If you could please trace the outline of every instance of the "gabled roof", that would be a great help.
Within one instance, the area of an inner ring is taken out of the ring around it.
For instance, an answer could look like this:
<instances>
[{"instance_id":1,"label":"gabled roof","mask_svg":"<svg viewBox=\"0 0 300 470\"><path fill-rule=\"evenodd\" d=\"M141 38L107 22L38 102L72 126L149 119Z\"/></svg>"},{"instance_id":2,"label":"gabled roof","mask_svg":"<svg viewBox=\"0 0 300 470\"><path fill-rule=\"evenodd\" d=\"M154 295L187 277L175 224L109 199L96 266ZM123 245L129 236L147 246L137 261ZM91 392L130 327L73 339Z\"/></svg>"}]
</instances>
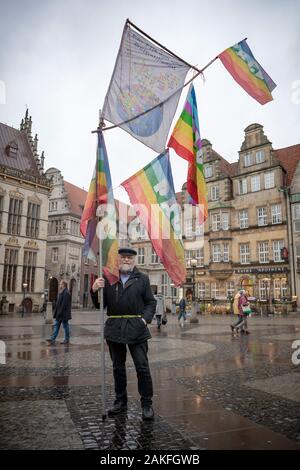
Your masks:
<instances>
[{"instance_id":1,"label":"gabled roof","mask_svg":"<svg viewBox=\"0 0 300 470\"><path fill-rule=\"evenodd\" d=\"M68 200L70 205L70 210L72 214L77 215L81 217L83 209L86 199L87 195L87 191L84 190L66 181L64 181L64 187L66 192L68 196Z\"/></svg>"},{"instance_id":2,"label":"gabled roof","mask_svg":"<svg viewBox=\"0 0 300 470\"><path fill-rule=\"evenodd\" d=\"M31 175L36 177L40 177L40 174L28 140L27 135L25 131L21 131L0 122L0 164L20 171L23 171ZM7 155L7 147L12 143L16 144L17 148L18 148L17 152L16 157Z\"/></svg>"},{"instance_id":3,"label":"gabled roof","mask_svg":"<svg viewBox=\"0 0 300 470\"><path fill-rule=\"evenodd\" d=\"M300 160L300 144L295 145L291 146L285 148L274 150L274 154L278 159L287 173L287 183L286 181L287 186L291 186L290 185L297 167Z\"/></svg>"},{"instance_id":4,"label":"gabled roof","mask_svg":"<svg viewBox=\"0 0 300 470\"><path fill-rule=\"evenodd\" d=\"M66 192L68 196L68 200L70 204L70 210L72 214L77 215L81 217L87 196L88 192L83 189L68 182L64 180L64 187ZM127 215L128 221L132 220L135 216L128 216L128 213L130 206L116 199L115 200L117 219L119 218L119 214L124 215L127 210Z\"/></svg>"}]
</instances>

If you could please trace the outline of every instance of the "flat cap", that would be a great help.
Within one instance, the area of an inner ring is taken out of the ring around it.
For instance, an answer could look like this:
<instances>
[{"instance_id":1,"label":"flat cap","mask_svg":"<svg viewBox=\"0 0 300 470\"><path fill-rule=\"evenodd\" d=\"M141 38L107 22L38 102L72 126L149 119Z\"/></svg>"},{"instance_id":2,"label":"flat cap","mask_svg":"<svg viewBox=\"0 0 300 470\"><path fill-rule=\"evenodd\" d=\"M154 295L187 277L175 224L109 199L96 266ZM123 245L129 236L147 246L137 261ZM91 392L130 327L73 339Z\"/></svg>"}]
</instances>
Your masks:
<instances>
[{"instance_id":1,"label":"flat cap","mask_svg":"<svg viewBox=\"0 0 300 470\"><path fill-rule=\"evenodd\" d=\"M123 247L118 250L118 253L121 255L127 255L136 256L137 254L137 252L133 249L129 247Z\"/></svg>"}]
</instances>

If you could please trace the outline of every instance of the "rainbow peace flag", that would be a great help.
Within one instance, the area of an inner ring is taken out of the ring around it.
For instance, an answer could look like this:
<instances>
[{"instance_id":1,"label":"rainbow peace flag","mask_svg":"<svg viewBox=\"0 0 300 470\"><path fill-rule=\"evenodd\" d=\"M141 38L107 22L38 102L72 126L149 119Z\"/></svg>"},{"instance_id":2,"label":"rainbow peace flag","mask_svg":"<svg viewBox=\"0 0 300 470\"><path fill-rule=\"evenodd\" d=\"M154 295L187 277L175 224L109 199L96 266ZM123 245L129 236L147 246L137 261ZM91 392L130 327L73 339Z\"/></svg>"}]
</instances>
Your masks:
<instances>
[{"instance_id":1,"label":"rainbow peace flag","mask_svg":"<svg viewBox=\"0 0 300 470\"><path fill-rule=\"evenodd\" d=\"M276 85L270 77L261 66L254 57L245 39L242 41L227 49L218 56L228 71L234 79L245 91L262 105L273 100L271 92L273 91Z\"/></svg>"},{"instance_id":2,"label":"rainbow peace flag","mask_svg":"<svg viewBox=\"0 0 300 470\"><path fill-rule=\"evenodd\" d=\"M159 257L165 269L176 286L182 285L185 281L186 277L186 272L184 254L184 249L181 237L181 224L180 213L176 199L168 151L165 151L146 166L121 184L127 192L131 202L136 211L140 221L146 228L154 250Z\"/></svg>"},{"instance_id":3,"label":"rainbow peace flag","mask_svg":"<svg viewBox=\"0 0 300 470\"><path fill-rule=\"evenodd\" d=\"M95 170L91 181L80 224L80 230L85 240L83 250L83 255L96 262L96 257L92 247L95 242L96 229L98 230L98 220L99 208L105 214L101 221L102 258L103 272L111 285L119 280L118 253L118 245L116 229L116 217L115 204L112 187L109 164L103 135L100 131L98 135L97 158Z\"/></svg>"},{"instance_id":4,"label":"rainbow peace flag","mask_svg":"<svg viewBox=\"0 0 300 470\"><path fill-rule=\"evenodd\" d=\"M203 164L202 142L200 135L198 116L196 97L193 85L191 83L184 107L180 117L177 122L168 143L168 147L174 149L177 154L189 162L187 181L187 191L191 198L193 205L198 205L200 210L200 223L203 223L207 218L208 213L207 200L207 192Z\"/></svg>"}]
</instances>

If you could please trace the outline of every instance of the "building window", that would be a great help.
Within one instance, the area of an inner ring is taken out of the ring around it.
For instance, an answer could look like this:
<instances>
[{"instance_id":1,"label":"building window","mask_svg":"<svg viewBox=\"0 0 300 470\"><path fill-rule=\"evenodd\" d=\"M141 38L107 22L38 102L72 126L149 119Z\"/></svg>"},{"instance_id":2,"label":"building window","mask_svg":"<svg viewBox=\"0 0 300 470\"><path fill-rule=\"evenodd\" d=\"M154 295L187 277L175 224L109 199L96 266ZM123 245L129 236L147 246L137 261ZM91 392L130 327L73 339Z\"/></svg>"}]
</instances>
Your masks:
<instances>
[{"instance_id":1,"label":"building window","mask_svg":"<svg viewBox=\"0 0 300 470\"><path fill-rule=\"evenodd\" d=\"M274 262L282 262L285 261L281 259L281 250L284 246L284 240L276 240L272 242L273 254L273 258Z\"/></svg>"},{"instance_id":2,"label":"building window","mask_svg":"<svg viewBox=\"0 0 300 470\"><path fill-rule=\"evenodd\" d=\"M52 248L52 263L57 263L58 261L58 253L59 249L57 248Z\"/></svg>"},{"instance_id":3,"label":"building window","mask_svg":"<svg viewBox=\"0 0 300 470\"><path fill-rule=\"evenodd\" d=\"M260 207L262 208L258 208L257 211L258 224L259 226L263 226L267 225L267 208L265 207Z\"/></svg>"},{"instance_id":4,"label":"building window","mask_svg":"<svg viewBox=\"0 0 300 470\"><path fill-rule=\"evenodd\" d=\"M22 278L22 284L27 282L27 291L30 292L34 292L35 279L36 263L36 256L37 256L36 252L28 251L24 251L23 273Z\"/></svg>"},{"instance_id":5,"label":"building window","mask_svg":"<svg viewBox=\"0 0 300 470\"><path fill-rule=\"evenodd\" d=\"M151 263L154 264L159 264L159 257L155 252L153 248L152 247L151 259Z\"/></svg>"},{"instance_id":6,"label":"building window","mask_svg":"<svg viewBox=\"0 0 300 470\"><path fill-rule=\"evenodd\" d=\"M239 225L240 229L243 229L248 228L248 210L243 210L239 212Z\"/></svg>"},{"instance_id":7,"label":"building window","mask_svg":"<svg viewBox=\"0 0 300 470\"><path fill-rule=\"evenodd\" d=\"M265 188L266 189L274 188L275 184L274 177L274 172L268 172L264 174Z\"/></svg>"},{"instance_id":8,"label":"building window","mask_svg":"<svg viewBox=\"0 0 300 470\"><path fill-rule=\"evenodd\" d=\"M2 218L3 210L4 198L1 194L0 196L0 230L1 232L2 224Z\"/></svg>"},{"instance_id":9,"label":"building window","mask_svg":"<svg viewBox=\"0 0 300 470\"><path fill-rule=\"evenodd\" d=\"M205 299L206 294L205 283L206 282L199 282L198 285L198 298L201 299Z\"/></svg>"},{"instance_id":10,"label":"building window","mask_svg":"<svg viewBox=\"0 0 300 470\"><path fill-rule=\"evenodd\" d=\"M202 246L202 248L195 250L194 254L197 261L197 267L203 267L204 265L204 249Z\"/></svg>"},{"instance_id":11,"label":"building window","mask_svg":"<svg viewBox=\"0 0 300 470\"><path fill-rule=\"evenodd\" d=\"M9 208L8 221L7 232L10 234L16 235L20 235L21 220L22 210L22 200L11 198L10 201Z\"/></svg>"},{"instance_id":12,"label":"building window","mask_svg":"<svg viewBox=\"0 0 300 470\"><path fill-rule=\"evenodd\" d=\"M252 165L253 164L252 155L250 152L248 155L247 153L244 157L244 166L247 167Z\"/></svg>"},{"instance_id":13,"label":"building window","mask_svg":"<svg viewBox=\"0 0 300 470\"><path fill-rule=\"evenodd\" d=\"M190 261L193 257L193 251L191 250L185 250L185 254L186 266L189 266L190 262Z\"/></svg>"},{"instance_id":14,"label":"building window","mask_svg":"<svg viewBox=\"0 0 300 470\"><path fill-rule=\"evenodd\" d=\"M163 296L167 296L168 294L168 275L166 274L162 274L161 281L161 291Z\"/></svg>"},{"instance_id":15,"label":"building window","mask_svg":"<svg viewBox=\"0 0 300 470\"><path fill-rule=\"evenodd\" d=\"M281 281L281 296L283 299L287 298L288 295L287 280L286 278L282 278Z\"/></svg>"},{"instance_id":16,"label":"building window","mask_svg":"<svg viewBox=\"0 0 300 470\"><path fill-rule=\"evenodd\" d=\"M40 207L40 205L31 203L28 203L27 217L26 226L26 236L32 238L38 238L39 232Z\"/></svg>"},{"instance_id":17,"label":"building window","mask_svg":"<svg viewBox=\"0 0 300 470\"><path fill-rule=\"evenodd\" d=\"M221 214L219 213L217 214L212 214L211 218L212 224L212 231L219 231L221 228Z\"/></svg>"},{"instance_id":18,"label":"building window","mask_svg":"<svg viewBox=\"0 0 300 470\"><path fill-rule=\"evenodd\" d=\"M204 170L205 178L209 178L213 176L213 168L212 164L208 164L204 165Z\"/></svg>"},{"instance_id":19,"label":"building window","mask_svg":"<svg viewBox=\"0 0 300 470\"><path fill-rule=\"evenodd\" d=\"M219 245L212 245L212 262L221 262L221 246Z\"/></svg>"},{"instance_id":20,"label":"building window","mask_svg":"<svg viewBox=\"0 0 300 470\"><path fill-rule=\"evenodd\" d=\"M242 195L247 193L248 192L247 185L247 179L241 179L243 180L239 180L239 194Z\"/></svg>"},{"instance_id":21,"label":"building window","mask_svg":"<svg viewBox=\"0 0 300 470\"><path fill-rule=\"evenodd\" d=\"M251 191L254 192L260 191L260 176L258 175L251 177Z\"/></svg>"},{"instance_id":22,"label":"building window","mask_svg":"<svg viewBox=\"0 0 300 470\"><path fill-rule=\"evenodd\" d=\"M233 297L235 292L235 286L233 281L228 281L226 285L226 289L227 297Z\"/></svg>"},{"instance_id":23,"label":"building window","mask_svg":"<svg viewBox=\"0 0 300 470\"><path fill-rule=\"evenodd\" d=\"M294 231L296 232L300 232L300 204L294 204L293 206L294 224Z\"/></svg>"},{"instance_id":24,"label":"building window","mask_svg":"<svg viewBox=\"0 0 300 470\"><path fill-rule=\"evenodd\" d=\"M296 265L299 273L300 267L300 245L296 245Z\"/></svg>"},{"instance_id":25,"label":"building window","mask_svg":"<svg viewBox=\"0 0 300 470\"><path fill-rule=\"evenodd\" d=\"M265 155L264 150L261 150L256 152L256 164L259 164L265 162Z\"/></svg>"},{"instance_id":26,"label":"building window","mask_svg":"<svg viewBox=\"0 0 300 470\"><path fill-rule=\"evenodd\" d=\"M229 230L229 213L225 212L223 212L222 215L222 226L223 230Z\"/></svg>"},{"instance_id":27,"label":"building window","mask_svg":"<svg viewBox=\"0 0 300 470\"><path fill-rule=\"evenodd\" d=\"M268 283L264 282L266 281L259 280L259 299L262 300L267 300L267 293Z\"/></svg>"},{"instance_id":28,"label":"building window","mask_svg":"<svg viewBox=\"0 0 300 470\"><path fill-rule=\"evenodd\" d=\"M277 224L282 222L281 206L280 204L276 204L271 206L271 210L272 224Z\"/></svg>"},{"instance_id":29,"label":"building window","mask_svg":"<svg viewBox=\"0 0 300 470\"><path fill-rule=\"evenodd\" d=\"M193 220L191 219L189 219L185 221L185 234L186 238L192 238L194 236L193 227Z\"/></svg>"},{"instance_id":30,"label":"building window","mask_svg":"<svg viewBox=\"0 0 300 470\"><path fill-rule=\"evenodd\" d=\"M223 262L229 262L229 244L227 243L226 242L223 246Z\"/></svg>"},{"instance_id":31,"label":"building window","mask_svg":"<svg viewBox=\"0 0 300 470\"><path fill-rule=\"evenodd\" d=\"M196 237L203 236L204 234L204 223L200 224L196 222L195 230L196 234Z\"/></svg>"},{"instance_id":32,"label":"building window","mask_svg":"<svg viewBox=\"0 0 300 470\"><path fill-rule=\"evenodd\" d=\"M240 263L243 264L249 264L250 262L250 244L248 243L244 243L246 244L240 244Z\"/></svg>"},{"instance_id":33,"label":"building window","mask_svg":"<svg viewBox=\"0 0 300 470\"><path fill-rule=\"evenodd\" d=\"M212 298L216 298L219 297L219 283L215 282L211 283L211 296Z\"/></svg>"},{"instance_id":34,"label":"building window","mask_svg":"<svg viewBox=\"0 0 300 470\"><path fill-rule=\"evenodd\" d=\"M281 279L274 279L274 299L276 300L280 300L281 296Z\"/></svg>"},{"instance_id":35,"label":"building window","mask_svg":"<svg viewBox=\"0 0 300 470\"><path fill-rule=\"evenodd\" d=\"M212 186L211 189L211 200L213 201L218 200L220 196L219 187L220 186Z\"/></svg>"},{"instance_id":36,"label":"building window","mask_svg":"<svg viewBox=\"0 0 300 470\"><path fill-rule=\"evenodd\" d=\"M259 242L258 245L259 263L268 263L269 261L269 244L266 240L265 242Z\"/></svg>"},{"instance_id":37,"label":"building window","mask_svg":"<svg viewBox=\"0 0 300 470\"><path fill-rule=\"evenodd\" d=\"M139 249L138 247L138 264L140 265L144 265L145 263L145 249L144 247L140 247Z\"/></svg>"},{"instance_id":38,"label":"building window","mask_svg":"<svg viewBox=\"0 0 300 470\"><path fill-rule=\"evenodd\" d=\"M5 249L4 265L3 276L2 288L3 292L16 292L17 265L18 267L18 249Z\"/></svg>"}]
</instances>

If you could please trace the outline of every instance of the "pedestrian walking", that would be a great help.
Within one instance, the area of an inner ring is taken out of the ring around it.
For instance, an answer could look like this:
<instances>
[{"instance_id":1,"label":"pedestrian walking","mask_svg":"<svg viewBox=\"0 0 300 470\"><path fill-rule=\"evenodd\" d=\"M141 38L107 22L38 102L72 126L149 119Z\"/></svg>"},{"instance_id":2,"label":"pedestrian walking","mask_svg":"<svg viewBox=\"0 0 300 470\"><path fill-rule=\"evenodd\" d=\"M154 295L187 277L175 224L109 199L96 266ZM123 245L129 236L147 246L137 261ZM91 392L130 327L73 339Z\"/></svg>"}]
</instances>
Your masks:
<instances>
[{"instance_id":1,"label":"pedestrian walking","mask_svg":"<svg viewBox=\"0 0 300 470\"><path fill-rule=\"evenodd\" d=\"M241 289L235 297L233 307L234 305L234 313L238 313L238 318L237 322L231 325L230 326L233 334L235 329L238 334L239 329L241 329L241 333L244 333L249 334L247 322L247 309L250 309L250 304L248 298L244 289Z\"/></svg>"},{"instance_id":2,"label":"pedestrian walking","mask_svg":"<svg viewBox=\"0 0 300 470\"><path fill-rule=\"evenodd\" d=\"M96 279L91 290L91 296L95 307L100 309L97 290L104 287L103 294L104 306L107 310L107 318L104 329L104 335L108 345L110 355L113 365L113 369L115 392L115 400L112 408L108 410L108 416L114 416L127 409L127 391L126 360L127 346L132 357L136 370L141 403L143 420L154 420L154 413L152 405L153 389L151 374L147 355L148 351L148 340L152 337L146 324L150 324L154 316L156 307L156 301L151 290L149 278L146 274L141 273L135 266L135 259L137 252L131 248L119 248L119 268L120 280L111 286L105 277Z\"/></svg>"},{"instance_id":3,"label":"pedestrian walking","mask_svg":"<svg viewBox=\"0 0 300 470\"><path fill-rule=\"evenodd\" d=\"M184 326L184 322L186 321L186 301L184 297L182 297L179 303L179 310L178 321L181 325L182 326ZM182 319L181 324L180 322L181 318Z\"/></svg>"},{"instance_id":4,"label":"pedestrian walking","mask_svg":"<svg viewBox=\"0 0 300 470\"><path fill-rule=\"evenodd\" d=\"M67 282L62 280L59 285L60 292L55 308L54 312L54 316L55 322L52 336L46 340L51 344L54 344L59 333L60 328L61 324L63 325L65 337L61 344L69 344L70 336L69 321L72 318L71 313L71 296L67 287Z\"/></svg>"},{"instance_id":5,"label":"pedestrian walking","mask_svg":"<svg viewBox=\"0 0 300 470\"><path fill-rule=\"evenodd\" d=\"M165 300L163 295L161 294L163 293L159 293L156 295L154 295L156 302L156 309L155 316L157 324L157 327L159 330L162 324L166 324L166 317Z\"/></svg>"}]
</instances>

